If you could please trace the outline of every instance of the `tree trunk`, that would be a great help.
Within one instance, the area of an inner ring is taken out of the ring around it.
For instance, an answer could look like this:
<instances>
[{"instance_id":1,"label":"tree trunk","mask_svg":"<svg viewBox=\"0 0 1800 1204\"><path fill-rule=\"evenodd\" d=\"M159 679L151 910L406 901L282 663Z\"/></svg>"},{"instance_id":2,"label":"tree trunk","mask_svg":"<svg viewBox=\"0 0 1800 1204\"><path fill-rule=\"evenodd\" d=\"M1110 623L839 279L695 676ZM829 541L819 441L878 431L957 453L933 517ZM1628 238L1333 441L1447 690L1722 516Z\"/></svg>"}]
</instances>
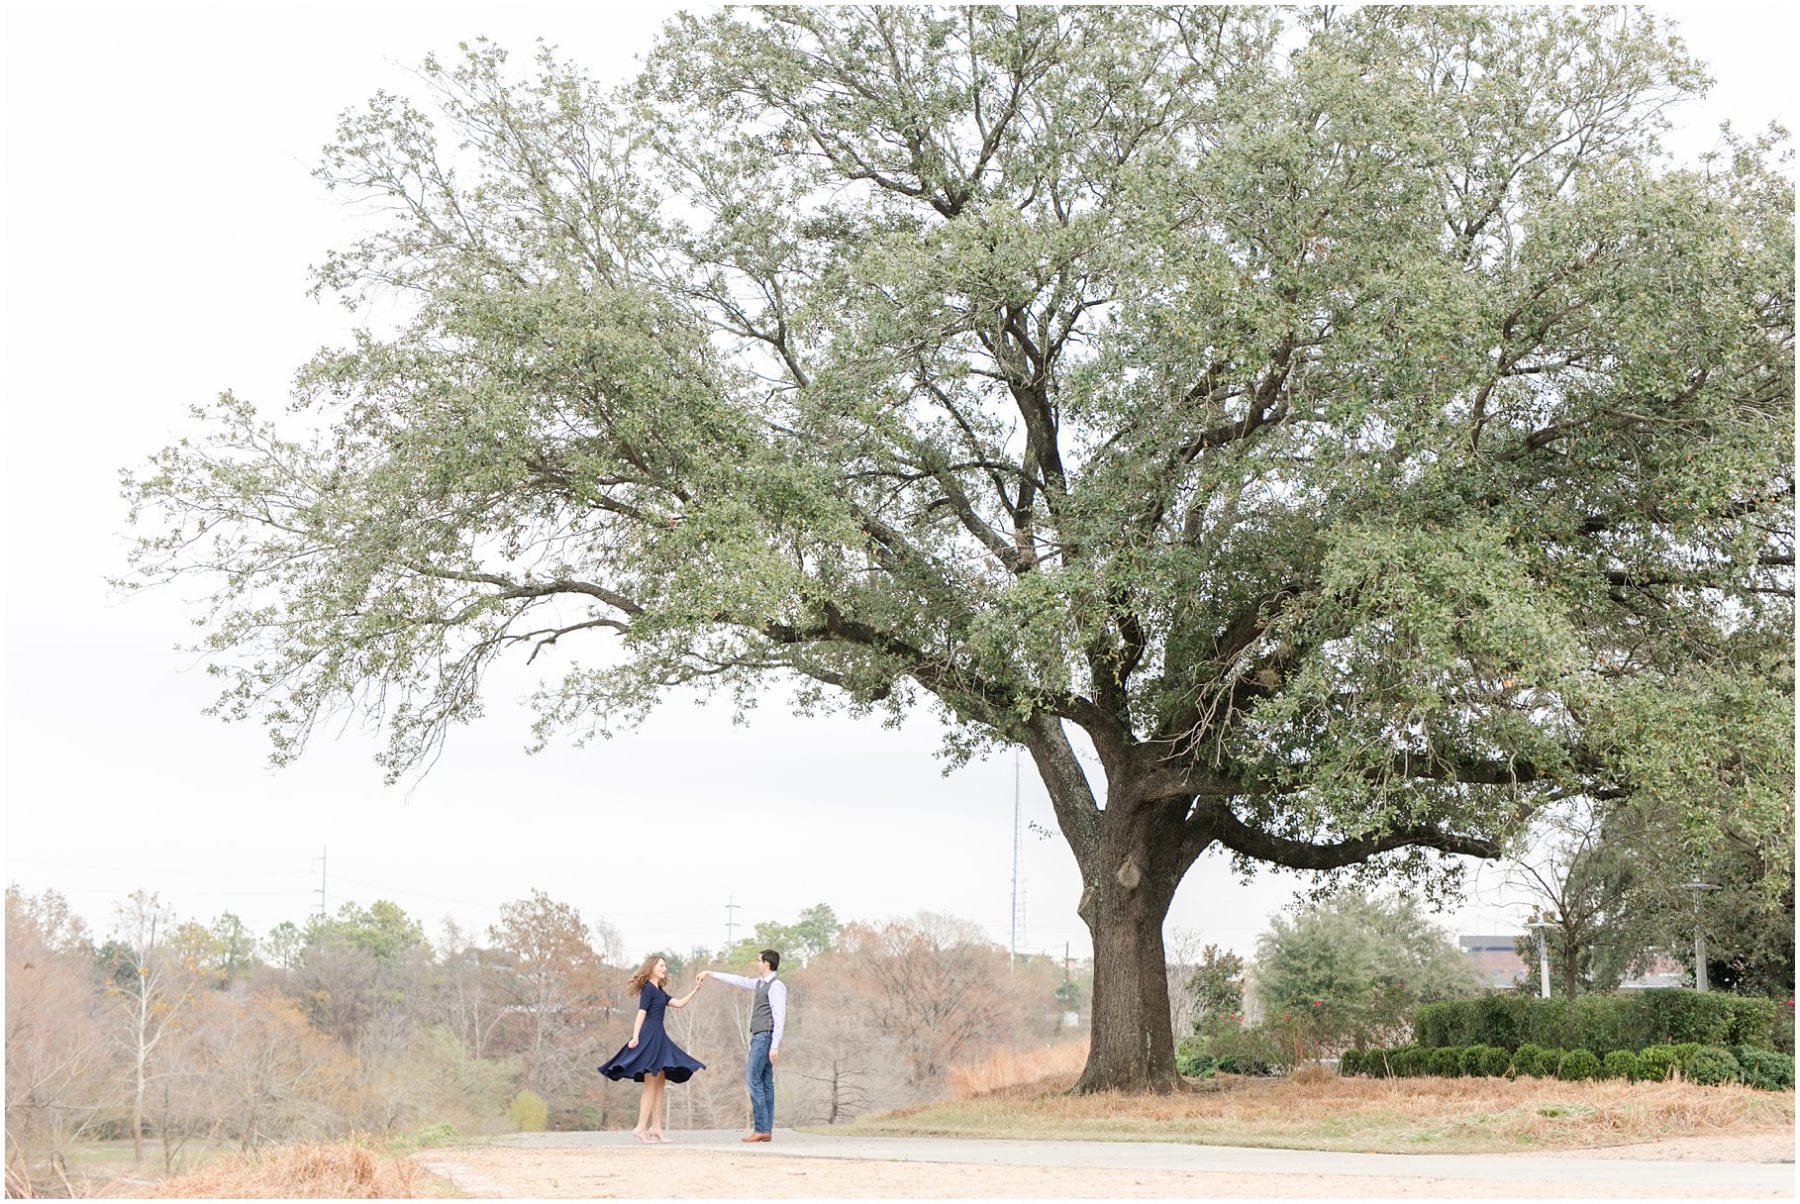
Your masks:
<instances>
[{"instance_id":1,"label":"tree trunk","mask_svg":"<svg viewBox=\"0 0 1800 1204\"><path fill-rule=\"evenodd\" d=\"M1180 836L1168 823L1180 810L1138 799L1126 783L1114 782L1095 834L1094 855L1085 858L1084 892L1077 910L1089 928L1095 955L1090 1056L1075 1089L1078 1093L1109 1091L1167 1093L1183 1089L1186 1083L1175 1070L1173 1030L1162 928L1184 869Z\"/></svg>"},{"instance_id":2,"label":"tree trunk","mask_svg":"<svg viewBox=\"0 0 1800 1204\"><path fill-rule=\"evenodd\" d=\"M1566 931L1564 935L1564 945L1563 974L1566 998L1572 1003L1577 997L1580 978L1578 934L1574 931Z\"/></svg>"},{"instance_id":3,"label":"tree trunk","mask_svg":"<svg viewBox=\"0 0 1800 1204\"><path fill-rule=\"evenodd\" d=\"M1078 1093L1109 1091L1167 1094L1186 1086L1175 1069L1173 1032L1162 929L1172 899L1174 883L1156 887L1142 879L1135 888L1125 888L1115 877L1097 890L1090 886L1082 911L1092 935L1094 954L1090 1054L1074 1090Z\"/></svg>"},{"instance_id":4,"label":"tree trunk","mask_svg":"<svg viewBox=\"0 0 1800 1204\"><path fill-rule=\"evenodd\" d=\"M1098 808L1089 782L1057 720L1034 720L1025 739L1082 873L1083 891L1077 910L1090 930L1094 952L1090 1053L1075 1093L1111 1091L1166 1094L1186 1088L1176 1069L1163 926L1176 889L1187 870L1209 841L1187 831L1184 823L1192 797L1154 797L1144 767L1114 750L1101 749L1107 772L1106 806Z\"/></svg>"}]
</instances>

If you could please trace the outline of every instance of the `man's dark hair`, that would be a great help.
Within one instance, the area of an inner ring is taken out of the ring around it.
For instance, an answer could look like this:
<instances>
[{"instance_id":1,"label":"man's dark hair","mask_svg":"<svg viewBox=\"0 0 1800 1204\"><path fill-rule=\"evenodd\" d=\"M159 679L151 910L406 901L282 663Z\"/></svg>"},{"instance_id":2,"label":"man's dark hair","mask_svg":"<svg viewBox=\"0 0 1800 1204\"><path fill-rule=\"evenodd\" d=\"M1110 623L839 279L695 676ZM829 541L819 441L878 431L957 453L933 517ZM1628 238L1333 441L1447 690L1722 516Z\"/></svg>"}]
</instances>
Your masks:
<instances>
[{"instance_id":1,"label":"man's dark hair","mask_svg":"<svg viewBox=\"0 0 1800 1204\"><path fill-rule=\"evenodd\" d=\"M771 971L779 970L781 956L777 951L765 949L760 954L761 959L766 962Z\"/></svg>"}]
</instances>

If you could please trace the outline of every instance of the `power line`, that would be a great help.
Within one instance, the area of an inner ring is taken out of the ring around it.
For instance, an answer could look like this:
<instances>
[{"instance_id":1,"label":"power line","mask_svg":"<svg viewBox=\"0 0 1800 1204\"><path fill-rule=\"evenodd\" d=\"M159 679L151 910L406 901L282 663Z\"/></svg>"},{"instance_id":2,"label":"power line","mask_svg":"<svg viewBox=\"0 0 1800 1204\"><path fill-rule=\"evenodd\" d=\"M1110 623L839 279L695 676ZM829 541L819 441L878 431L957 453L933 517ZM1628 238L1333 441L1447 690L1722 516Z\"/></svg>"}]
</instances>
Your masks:
<instances>
[{"instance_id":1,"label":"power line","mask_svg":"<svg viewBox=\"0 0 1800 1204\"><path fill-rule=\"evenodd\" d=\"M31 858L6 857L5 865L31 865L70 869L98 870L111 872L171 874L179 876L289 876L310 875L310 870L280 869L171 869L165 866L156 867L104 865Z\"/></svg>"}]
</instances>

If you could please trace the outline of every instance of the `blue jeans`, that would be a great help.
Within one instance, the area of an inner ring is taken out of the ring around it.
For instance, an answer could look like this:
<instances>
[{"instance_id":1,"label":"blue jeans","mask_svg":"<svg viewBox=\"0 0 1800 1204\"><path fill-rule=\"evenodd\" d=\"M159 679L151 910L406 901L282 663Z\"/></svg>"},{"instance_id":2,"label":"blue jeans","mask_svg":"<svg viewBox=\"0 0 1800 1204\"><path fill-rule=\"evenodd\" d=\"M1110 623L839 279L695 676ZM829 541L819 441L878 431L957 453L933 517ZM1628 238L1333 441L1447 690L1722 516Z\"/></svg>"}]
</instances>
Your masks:
<instances>
[{"instance_id":1,"label":"blue jeans","mask_svg":"<svg viewBox=\"0 0 1800 1204\"><path fill-rule=\"evenodd\" d=\"M772 1036L769 1031L751 1035L746 1065L745 1078L752 1105L753 1130L758 1133L771 1133L774 1107L773 1068L769 1058Z\"/></svg>"}]
</instances>

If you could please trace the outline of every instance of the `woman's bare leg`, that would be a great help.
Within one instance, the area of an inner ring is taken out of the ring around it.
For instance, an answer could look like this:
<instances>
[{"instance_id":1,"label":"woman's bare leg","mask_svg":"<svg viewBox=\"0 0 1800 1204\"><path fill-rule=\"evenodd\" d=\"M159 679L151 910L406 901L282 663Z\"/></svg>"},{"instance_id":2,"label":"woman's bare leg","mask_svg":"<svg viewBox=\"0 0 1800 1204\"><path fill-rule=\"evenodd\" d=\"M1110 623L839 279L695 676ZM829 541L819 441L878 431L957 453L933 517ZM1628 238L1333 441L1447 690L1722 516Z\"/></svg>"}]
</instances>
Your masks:
<instances>
[{"instance_id":1,"label":"woman's bare leg","mask_svg":"<svg viewBox=\"0 0 1800 1204\"><path fill-rule=\"evenodd\" d=\"M662 1124L664 1101L664 1095L666 1088L666 1074L660 1073L653 1076L646 1076L647 1083L653 1081L655 1085L650 1121L649 1135L656 1141L667 1141L662 1132Z\"/></svg>"},{"instance_id":2,"label":"woman's bare leg","mask_svg":"<svg viewBox=\"0 0 1800 1204\"><path fill-rule=\"evenodd\" d=\"M640 1099L639 1119L633 1133L641 1141L647 1142L651 1140L647 1134L647 1127L652 1114L657 1093L654 1076L646 1075L643 1081L643 1087Z\"/></svg>"}]
</instances>

